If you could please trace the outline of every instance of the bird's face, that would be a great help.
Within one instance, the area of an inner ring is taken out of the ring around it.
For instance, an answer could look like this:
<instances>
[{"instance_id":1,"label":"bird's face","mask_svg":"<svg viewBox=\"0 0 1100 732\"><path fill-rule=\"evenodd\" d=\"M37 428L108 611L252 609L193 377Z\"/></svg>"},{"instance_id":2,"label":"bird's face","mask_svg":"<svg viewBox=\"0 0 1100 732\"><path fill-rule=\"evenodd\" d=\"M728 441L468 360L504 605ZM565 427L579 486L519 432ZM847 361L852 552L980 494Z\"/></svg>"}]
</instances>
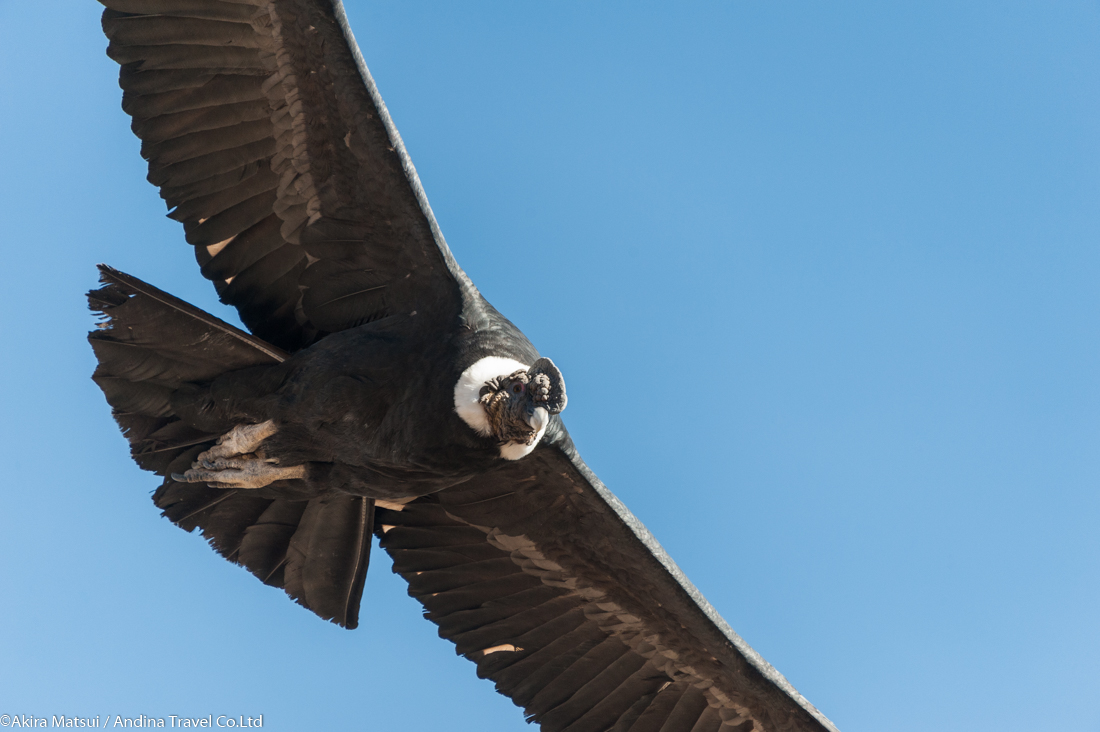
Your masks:
<instances>
[{"instance_id":1,"label":"bird's face","mask_svg":"<svg viewBox=\"0 0 1100 732\"><path fill-rule=\"evenodd\" d=\"M549 359L541 358L528 369L520 369L506 375L500 375L485 382L480 389L478 402L484 410L492 436L502 443L533 446L548 425L550 416L563 410L566 404L566 397L564 383L560 372Z\"/></svg>"}]
</instances>

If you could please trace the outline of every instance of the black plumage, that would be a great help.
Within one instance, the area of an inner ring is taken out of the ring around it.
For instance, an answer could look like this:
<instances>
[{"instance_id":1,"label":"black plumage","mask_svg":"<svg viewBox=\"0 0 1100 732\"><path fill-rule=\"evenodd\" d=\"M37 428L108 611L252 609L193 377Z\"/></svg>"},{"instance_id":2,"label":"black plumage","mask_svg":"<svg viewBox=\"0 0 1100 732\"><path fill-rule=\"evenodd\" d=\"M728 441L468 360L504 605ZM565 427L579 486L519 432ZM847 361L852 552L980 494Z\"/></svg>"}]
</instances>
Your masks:
<instances>
[{"instance_id":1,"label":"black plumage","mask_svg":"<svg viewBox=\"0 0 1100 732\"><path fill-rule=\"evenodd\" d=\"M102 0L109 55L121 64L120 85L154 183L193 247L200 270L253 333L245 333L128 275L101 267L102 288L89 293L91 307L105 318L90 340L99 362L95 375L140 466L165 478L153 501L177 526L202 532L214 549L324 618L355 628L374 534L443 638L547 731L823 730L834 727L728 628L646 531L580 460L558 415L567 403L563 377L512 324L486 302L450 255L409 160L353 41L339 0Z\"/></svg>"}]
</instances>

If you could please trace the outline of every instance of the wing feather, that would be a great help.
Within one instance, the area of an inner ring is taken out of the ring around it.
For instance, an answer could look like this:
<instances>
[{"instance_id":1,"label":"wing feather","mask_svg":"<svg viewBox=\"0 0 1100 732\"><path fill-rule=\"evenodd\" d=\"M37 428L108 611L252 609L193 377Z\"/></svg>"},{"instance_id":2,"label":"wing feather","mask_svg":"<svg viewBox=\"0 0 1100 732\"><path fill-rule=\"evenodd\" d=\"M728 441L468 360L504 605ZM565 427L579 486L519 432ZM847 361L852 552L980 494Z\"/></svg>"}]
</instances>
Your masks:
<instances>
[{"instance_id":1,"label":"wing feather","mask_svg":"<svg viewBox=\"0 0 1100 732\"><path fill-rule=\"evenodd\" d=\"M577 456L560 422L555 422L531 456L409 504L401 511L380 510L378 521L382 547L393 557L395 570L410 582L409 594L420 600L441 636L455 643L457 652L476 663L478 675L490 679L545 730L581 732L615 729L660 732L757 730L823 731L836 729L722 622L639 523L597 480Z\"/></svg>"},{"instance_id":2,"label":"wing feather","mask_svg":"<svg viewBox=\"0 0 1100 732\"><path fill-rule=\"evenodd\" d=\"M202 274L213 280L222 300L238 308L243 321L259 336L292 352L324 335L392 314L417 310L426 328L433 317L452 322L472 288L445 245L404 149L350 35L340 4L322 0L102 0L109 55L119 63L123 102L149 164L149 181L156 185L196 251Z\"/></svg>"}]
</instances>

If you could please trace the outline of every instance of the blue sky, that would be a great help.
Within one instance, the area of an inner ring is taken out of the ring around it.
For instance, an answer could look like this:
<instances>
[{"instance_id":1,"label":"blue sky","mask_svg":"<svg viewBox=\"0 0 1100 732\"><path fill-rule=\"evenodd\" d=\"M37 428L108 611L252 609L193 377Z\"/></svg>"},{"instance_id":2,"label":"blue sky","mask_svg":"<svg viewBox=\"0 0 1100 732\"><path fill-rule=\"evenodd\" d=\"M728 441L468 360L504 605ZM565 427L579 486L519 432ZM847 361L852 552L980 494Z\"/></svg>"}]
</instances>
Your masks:
<instances>
[{"instance_id":1,"label":"blue sky","mask_svg":"<svg viewBox=\"0 0 1100 732\"><path fill-rule=\"evenodd\" d=\"M650 529L732 626L844 731L1100 729L1100 247L1100 9L1095 2L843 3L826 2L348 3L353 28L457 258L485 295L563 369L570 391L566 421L584 458ZM323 623L159 517L148 496L157 481L135 467L94 383L83 293L95 284L94 263L106 261L227 318L144 172L92 1L0 2L0 215L5 266L0 515L0 714L264 715L265 729L523 730L522 714L437 636L376 551L357 632Z\"/></svg>"}]
</instances>

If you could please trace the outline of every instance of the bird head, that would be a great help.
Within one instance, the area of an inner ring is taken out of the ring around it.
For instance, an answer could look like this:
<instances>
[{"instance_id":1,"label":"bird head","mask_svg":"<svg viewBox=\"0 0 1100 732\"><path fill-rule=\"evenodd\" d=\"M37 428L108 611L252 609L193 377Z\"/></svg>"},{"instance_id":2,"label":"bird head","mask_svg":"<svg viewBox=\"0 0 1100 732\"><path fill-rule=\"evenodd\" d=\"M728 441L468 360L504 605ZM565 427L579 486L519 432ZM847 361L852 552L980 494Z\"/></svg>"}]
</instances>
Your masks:
<instances>
[{"instance_id":1,"label":"bird head","mask_svg":"<svg viewBox=\"0 0 1100 732\"><path fill-rule=\"evenodd\" d=\"M501 443L512 443L533 446L548 424L551 415L559 413L565 408L567 399L564 382L560 372L549 358L541 358L528 369L520 369L508 374L491 378L480 387L478 401L484 410L492 435Z\"/></svg>"}]
</instances>

